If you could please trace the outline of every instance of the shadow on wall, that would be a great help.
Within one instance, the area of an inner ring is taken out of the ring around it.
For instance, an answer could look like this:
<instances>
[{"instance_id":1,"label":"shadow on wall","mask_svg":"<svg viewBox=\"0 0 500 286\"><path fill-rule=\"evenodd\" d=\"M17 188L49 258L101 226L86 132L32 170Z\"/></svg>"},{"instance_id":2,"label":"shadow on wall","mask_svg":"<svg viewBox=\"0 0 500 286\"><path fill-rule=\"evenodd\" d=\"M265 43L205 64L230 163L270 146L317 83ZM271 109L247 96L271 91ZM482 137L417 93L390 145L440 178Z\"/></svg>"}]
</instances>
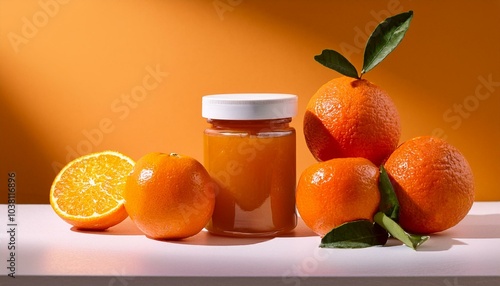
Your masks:
<instances>
[{"instance_id":1,"label":"shadow on wall","mask_svg":"<svg viewBox=\"0 0 500 286\"><path fill-rule=\"evenodd\" d=\"M3 117L0 121L1 146L3 150L0 153L0 182L2 182L2 190L6 187L8 183L9 174L15 173L15 199L17 204L49 203L49 192L54 174L50 167L50 160L46 155L38 143L42 138L36 138L23 123L23 119L11 108L5 98L21 96L12 91L7 89L5 84L0 83L0 113ZM2 196L0 196L0 203L5 204L9 201L6 193L2 192Z\"/></svg>"}]
</instances>

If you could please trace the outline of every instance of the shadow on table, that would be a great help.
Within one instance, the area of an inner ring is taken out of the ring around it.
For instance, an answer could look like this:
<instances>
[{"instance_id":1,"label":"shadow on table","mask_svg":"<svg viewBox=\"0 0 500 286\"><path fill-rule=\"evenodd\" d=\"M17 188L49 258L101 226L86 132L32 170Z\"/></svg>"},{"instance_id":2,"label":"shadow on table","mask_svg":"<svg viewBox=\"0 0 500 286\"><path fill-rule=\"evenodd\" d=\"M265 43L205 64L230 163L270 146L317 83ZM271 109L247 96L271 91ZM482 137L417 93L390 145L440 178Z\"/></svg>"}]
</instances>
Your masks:
<instances>
[{"instance_id":1,"label":"shadow on table","mask_svg":"<svg viewBox=\"0 0 500 286\"><path fill-rule=\"evenodd\" d=\"M418 251L442 251L447 250L456 245L464 245L468 244L460 239L491 239L500 238L500 214L490 214L488 215L469 215L465 218L456 226L443 232L430 235L430 239L418 248Z\"/></svg>"},{"instance_id":2,"label":"shadow on table","mask_svg":"<svg viewBox=\"0 0 500 286\"><path fill-rule=\"evenodd\" d=\"M297 225L295 229L289 233L284 234L279 236L280 237L310 237L319 236L315 233L308 227L305 224L302 219L298 219L298 221Z\"/></svg>"},{"instance_id":3,"label":"shadow on table","mask_svg":"<svg viewBox=\"0 0 500 286\"><path fill-rule=\"evenodd\" d=\"M105 235L144 235L135 225L131 219L129 218L128 218L123 221L117 225L110 228L102 231L90 230L86 230L78 229L74 227L70 229L75 232L92 234Z\"/></svg>"},{"instance_id":4,"label":"shadow on table","mask_svg":"<svg viewBox=\"0 0 500 286\"><path fill-rule=\"evenodd\" d=\"M247 245L261 243L274 238L272 237L250 238L245 237L239 238L221 236L210 234L208 231L204 230L199 233L191 237L179 240L157 240L171 243L184 244L214 246L214 245L218 246ZM71 230L78 233L98 235L122 235L126 236L135 235L144 235L135 225L131 219L127 217L127 219L115 226L103 231L87 230L78 229L74 227ZM318 236L313 232L300 220L299 220L296 228L292 232L279 236L280 238Z\"/></svg>"},{"instance_id":5,"label":"shadow on table","mask_svg":"<svg viewBox=\"0 0 500 286\"><path fill-rule=\"evenodd\" d=\"M430 235L430 239L418 248L418 251L444 251L449 249L456 245L463 245L467 244L459 239L465 239L500 238L500 214L490 214L486 215L469 215L465 218L456 226L443 232ZM272 237L254 238L236 238L213 235L205 230L194 236L180 240L166 240L163 242L191 245L218 246L232 246L258 244L273 239ZM134 224L128 217L127 219L119 224L104 231L94 231L80 230L73 227L71 230L76 232L103 235L144 235ZM283 239L301 237L311 237L318 236L306 226L303 221L299 219L297 227L292 232L281 235L277 238ZM388 247L402 245L399 241L394 239L390 239L385 246Z\"/></svg>"},{"instance_id":6,"label":"shadow on table","mask_svg":"<svg viewBox=\"0 0 500 286\"><path fill-rule=\"evenodd\" d=\"M489 214L487 215L469 215L462 220L457 226L449 230L451 236L455 238L500 238L500 214Z\"/></svg>"},{"instance_id":7,"label":"shadow on table","mask_svg":"<svg viewBox=\"0 0 500 286\"><path fill-rule=\"evenodd\" d=\"M451 237L449 235L441 234L431 234L429 240L420 246L419 246L417 251L427 252L438 251L445 251L450 249L454 246L459 245L467 245L467 243Z\"/></svg>"},{"instance_id":8,"label":"shadow on table","mask_svg":"<svg viewBox=\"0 0 500 286\"><path fill-rule=\"evenodd\" d=\"M437 233L439 234L431 234L429 240L425 241L423 244L418 247L416 251L421 252L432 252L445 251L450 249L456 245L465 245L467 244L459 240L453 238L449 235L443 234ZM402 247L404 244L396 238L390 237L387 241L383 248L390 247Z\"/></svg>"},{"instance_id":9,"label":"shadow on table","mask_svg":"<svg viewBox=\"0 0 500 286\"><path fill-rule=\"evenodd\" d=\"M216 245L220 246L241 245L247 245L260 243L270 239L271 238L238 238L226 237L211 235L208 231L204 230L194 236L183 239L175 240L161 240L148 237L137 228L131 220L128 217L126 220L115 226L103 231L87 230L76 229L75 227L71 228L72 231L85 234L100 235L111 235L124 236L139 235L145 238L160 242L193 245L201 245L212 246Z\"/></svg>"},{"instance_id":10,"label":"shadow on table","mask_svg":"<svg viewBox=\"0 0 500 286\"><path fill-rule=\"evenodd\" d=\"M268 237L257 238L245 237L230 237L214 235L205 230L204 230L194 236L180 240L164 240L165 242L170 243L180 244L187 245L212 246L234 246L249 245L261 243L273 239Z\"/></svg>"},{"instance_id":11,"label":"shadow on table","mask_svg":"<svg viewBox=\"0 0 500 286\"><path fill-rule=\"evenodd\" d=\"M207 231L203 231L198 234L192 237L186 239L175 241L167 241L169 242L183 244L192 244L196 245L219 246L245 245L261 243L275 238L273 237L262 237L258 238L240 237L228 237L215 235L211 234ZM297 226L294 230L288 233L278 236L278 238L286 238L318 236L313 232L299 219Z\"/></svg>"}]
</instances>

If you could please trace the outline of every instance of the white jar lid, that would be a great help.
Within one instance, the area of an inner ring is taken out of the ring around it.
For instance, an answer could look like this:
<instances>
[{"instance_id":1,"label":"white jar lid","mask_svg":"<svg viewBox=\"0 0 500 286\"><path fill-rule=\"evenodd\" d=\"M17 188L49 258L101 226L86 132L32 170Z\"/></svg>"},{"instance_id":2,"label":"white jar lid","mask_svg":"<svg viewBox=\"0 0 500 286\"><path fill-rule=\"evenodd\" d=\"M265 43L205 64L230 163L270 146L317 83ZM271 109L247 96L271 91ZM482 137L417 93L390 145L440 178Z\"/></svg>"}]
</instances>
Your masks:
<instances>
[{"instance_id":1,"label":"white jar lid","mask_svg":"<svg viewBox=\"0 0 500 286\"><path fill-rule=\"evenodd\" d=\"M202 117L211 119L230 120L261 120L268 119L291 118L297 114L297 96L290 94L268 93L237 93L233 94L219 94L203 96L202 101Z\"/></svg>"}]
</instances>

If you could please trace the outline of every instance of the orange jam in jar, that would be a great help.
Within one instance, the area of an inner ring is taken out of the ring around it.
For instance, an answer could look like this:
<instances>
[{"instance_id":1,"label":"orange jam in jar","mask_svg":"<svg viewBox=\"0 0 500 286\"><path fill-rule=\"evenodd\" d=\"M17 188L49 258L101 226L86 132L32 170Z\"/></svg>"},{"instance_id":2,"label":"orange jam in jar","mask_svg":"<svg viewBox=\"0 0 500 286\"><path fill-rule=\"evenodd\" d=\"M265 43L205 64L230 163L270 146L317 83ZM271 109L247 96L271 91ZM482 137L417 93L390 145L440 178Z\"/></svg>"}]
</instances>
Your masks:
<instances>
[{"instance_id":1,"label":"orange jam in jar","mask_svg":"<svg viewBox=\"0 0 500 286\"><path fill-rule=\"evenodd\" d=\"M288 94L226 94L203 96L202 115L210 125L204 132L204 166L219 186L213 216L206 229L214 234L232 236L255 237L274 236L291 231L295 228L297 221L295 206L296 166L296 136L295 129L289 125L291 118L297 114L297 96Z\"/></svg>"}]
</instances>

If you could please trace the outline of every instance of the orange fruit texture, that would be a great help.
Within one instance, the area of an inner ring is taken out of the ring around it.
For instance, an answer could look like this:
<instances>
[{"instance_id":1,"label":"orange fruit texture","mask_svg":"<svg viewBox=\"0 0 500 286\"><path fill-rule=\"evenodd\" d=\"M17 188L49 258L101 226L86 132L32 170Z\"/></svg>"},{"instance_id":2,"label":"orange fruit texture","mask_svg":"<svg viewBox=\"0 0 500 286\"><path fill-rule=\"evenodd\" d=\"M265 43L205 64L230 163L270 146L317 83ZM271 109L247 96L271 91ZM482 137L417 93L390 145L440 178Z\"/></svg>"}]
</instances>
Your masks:
<instances>
[{"instance_id":1,"label":"orange fruit texture","mask_svg":"<svg viewBox=\"0 0 500 286\"><path fill-rule=\"evenodd\" d=\"M338 158L322 162L315 163L304 170L299 179L296 192L296 199L297 209L304 222L309 228L322 237L336 227L344 223L356 220L364 219L372 221L380 202L380 194L378 187L379 168L365 158Z\"/></svg>"},{"instance_id":2,"label":"orange fruit texture","mask_svg":"<svg viewBox=\"0 0 500 286\"><path fill-rule=\"evenodd\" d=\"M309 100L303 122L304 135L308 147L314 157L319 161L325 161L333 158L352 157L362 157L368 159L378 166L395 150L399 142L401 133L400 118L396 106L384 90L364 79L356 79L343 76L332 80L323 85Z\"/></svg>"},{"instance_id":3,"label":"orange fruit texture","mask_svg":"<svg viewBox=\"0 0 500 286\"><path fill-rule=\"evenodd\" d=\"M453 146L441 139L428 136L420 136L404 142L388 159L385 165L386 170L390 177L400 204L399 222L402 228L410 232L422 234L428 234L443 231L456 225L466 216L474 201L474 180L471 168L462 154Z\"/></svg>"},{"instance_id":4,"label":"orange fruit texture","mask_svg":"<svg viewBox=\"0 0 500 286\"><path fill-rule=\"evenodd\" d=\"M104 151L83 156L76 159L67 164L56 176L50 190L50 204L58 216L75 227L80 229L103 230L115 225L124 220L128 216L124 207L123 193L127 177L134 165L134 161L126 156L114 151Z\"/></svg>"},{"instance_id":5,"label":"orange fruit texture","mask_svg":"<svg viewBox=\"0 0 500 286\"><path fill-rule=\"evenodd\" d=\"M138 160L128 178L124 194L125 202L125 207L130 217L137 227L150 238L157 239L181 239L195 235L203 229L210 219L214 210L216 185L202 164L190 157L177 154L149 153Z\"/></svg>"}]
</instances>

